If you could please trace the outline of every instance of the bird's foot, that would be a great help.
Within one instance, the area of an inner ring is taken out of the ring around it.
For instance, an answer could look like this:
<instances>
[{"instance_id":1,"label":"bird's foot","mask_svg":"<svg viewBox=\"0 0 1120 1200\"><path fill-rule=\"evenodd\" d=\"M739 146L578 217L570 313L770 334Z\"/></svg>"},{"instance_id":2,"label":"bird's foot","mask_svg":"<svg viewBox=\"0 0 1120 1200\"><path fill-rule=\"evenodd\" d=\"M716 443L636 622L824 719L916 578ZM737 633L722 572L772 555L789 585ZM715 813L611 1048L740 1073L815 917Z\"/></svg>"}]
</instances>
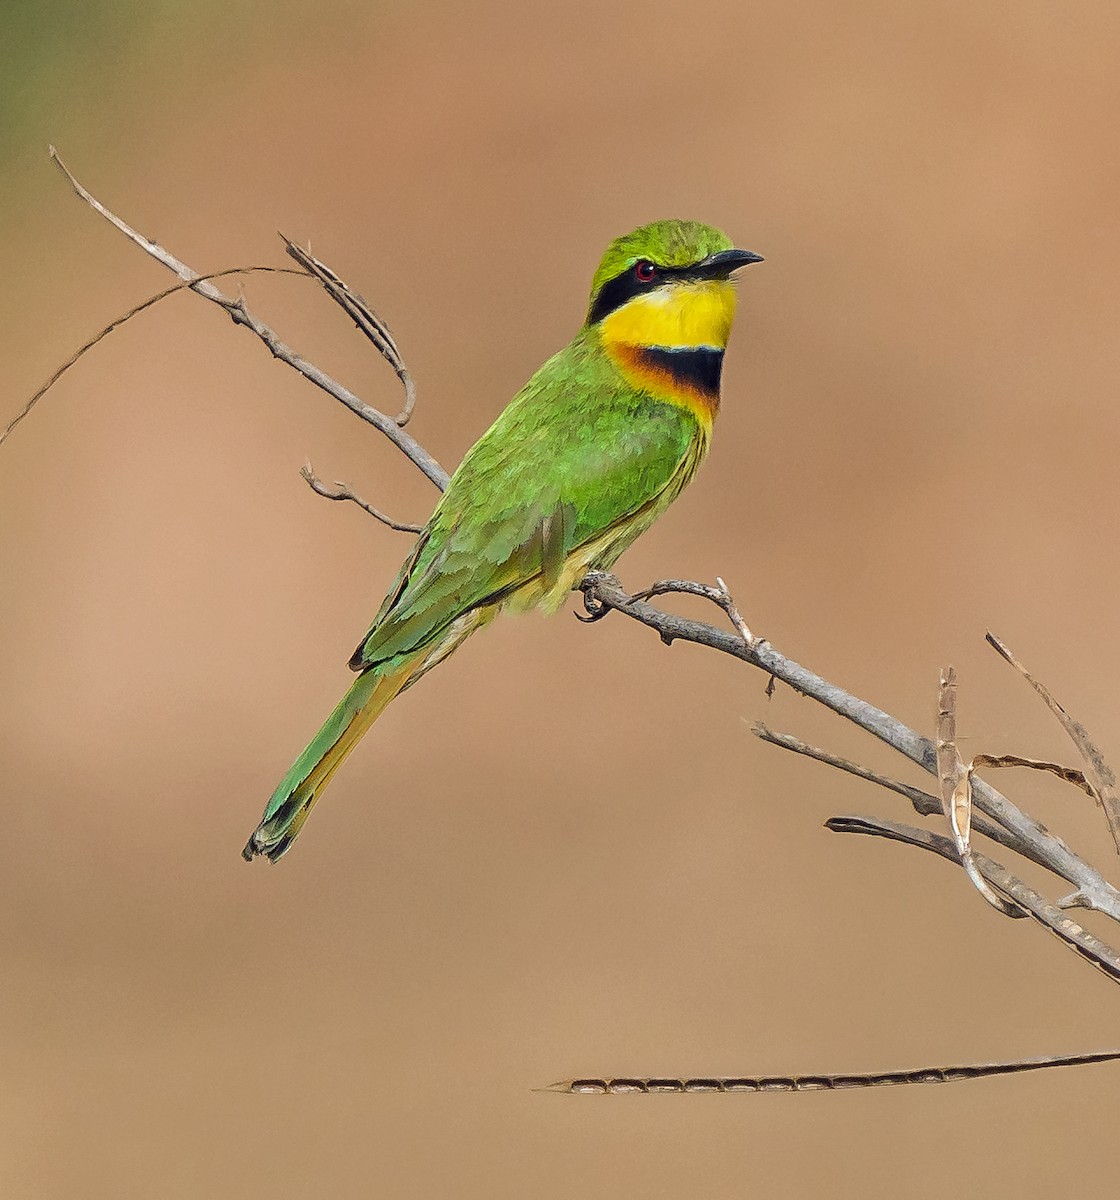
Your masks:
<instances>
[{"instance_id":1,"label":"bird's foot","mask_svg":"<svg viewBox=\"0 0 1120 1200\"><path fill-rule=\"evenodd\" d=\"M576 618L584 623L591 623L601 620L612 608L596 594L595 590L598 584L604 581L613 579L610 573L602 571L589 571L577 586L582 593L584 613L575 613Z\"/></svg>"}]
</instances>

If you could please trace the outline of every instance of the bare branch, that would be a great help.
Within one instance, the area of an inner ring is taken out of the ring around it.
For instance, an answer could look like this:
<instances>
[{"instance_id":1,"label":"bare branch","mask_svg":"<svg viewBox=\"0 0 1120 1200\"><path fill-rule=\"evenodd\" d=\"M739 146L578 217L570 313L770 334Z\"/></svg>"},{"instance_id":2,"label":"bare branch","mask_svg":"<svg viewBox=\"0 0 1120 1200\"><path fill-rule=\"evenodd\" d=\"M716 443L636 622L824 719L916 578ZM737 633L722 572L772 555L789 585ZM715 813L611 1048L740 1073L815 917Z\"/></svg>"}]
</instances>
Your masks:
<instances>
[{"instance_id":1,"label":"bare branch","mask_svg":"<svg viewBox=\"0 0 1120 1200\"><path fill-rule=\"evenodd\" d=\"M904 1071L869 1073L723 1077L592 1077L562 1081L534 1090L564 1094L698 1094L723 1093L784 1093L802 1091L827 1091L897 1085L944 1083L1120 1060L1120 1049L1092 1053L971 1065L921 1068Z\"/></svg>"},{"instance_id":2,"label":"bare branch","mask_svg":"<svg viewBox=\"0 0 1120 1200\"><path fill-rule=\"evenodd\" d=\"M108 335L125 324L128 320L170 296L191 288L191 284L179 283L149 297L109 323L68 358L28 400L23 408L0 433L0 445L4 442L17 425L21 423L56 382L89 351ZM199 277L198 282L227 276L262 272L300 275L305 274L292 268L277 267L265 265L226 269Z\"/></svg>"},{"instance_id":3,"label":"bare branch","mask_svg":"<svg viewBox=\"0 0 1120 1200\"><path fill-rule=\"evenodd\" d=\"M999 864L982 854L974 852L974 861L987 883L1006 896L1053 933L1077 953L1116 982L1120 982L1120 953L1067 916L1060 907L1050 902ZM868 834L920 847L960 865L954 842L948 838L921 829L874 817L856 816L833 817L824 824L834 832Z\"/></svg>"},{"instance_id":4,"label":"bare branch","mask_svg":"<svg viewBox=\"0 0 1120 1200\"><path fill-rule=\"evenodd\" d=\"M1090 792L1101 806L1117 849L1120 852L1120 799L1117 795L1115 774L1105 761L1100 751L1090 738L1084 727L1068 713L1043 684L1029 673L1002 641L989 631L985 638L1003 659L1015 668L1045 702L1076 746L1087 767L1086 775L1091 786Z\"/></svg>"},{"instance_id":5,"label":"bare branch","mask_svg":"<svg viewBox=\"0 0 1120 1200\"><path fill-rule=\"evenodd\" d=\"M629 598L633 601L642 601L658 596L672 594L692 595L709 601L721 609L735 627L747 647L756 648L762 642L752 634L736 607L727 586L722 579L717 578L716 587L690 580L668 579L657 581ZM601 573L591 572L579 587L583 592L586 615L576 614L578 619L586 623L592 623L604 617L615 606L596 603L589 588L593 588Z\"/></svg>"},{"instance_id":6,"label":"bare branch","mask_svg":"<svg viewBox=\"0 0 1120 1200\"><path fill-rule=\"evenodd\" d=\"M402 532L420 533L424 526L398 521L377 509L351 490L347 484L336 480L333 490L315 475L310 460L300 469L302 476L315 493L332 501L352 501L367 513L394 530Z\"/></svg>"},{"instance_id":7,"label":"bare branch","mask_svg":"<svg viewBox=\"0 0 1120 1200\"><path fill-rule=\"evenodd\" d=\"M737 635L666 612L625 592L616 576L594 571L580 585L587 611L598 619L609 610L617 611L654 629L666 645L683 640L723 652L757 667L882 740L928 772L936 775L935 744L896 718L817 675L762 641L752 647ZM974 780L974 805L1045 857L1059 875L1077 885L1086 905L1120 921L1120 893L1099 871L983 780Z\"/></svg>"},{"instance_id":8,"label":"bare branch","mask_svg":"<svg viewBox=\"0 0 1120 1200\"><path fill-rule=\"evenodd\" d=\"M363 401L348 389L283 343L274 331L250 313L242 299L234 300L226 296L202 275L194 271L159 244L137 232L105 207L84 188L65 166L52 145L49 152L78 195L131 241L178 276L190 289L224 309L233 321L254 333L267 347L274 357L291 367L381 432L416 465L423 474L441 490L446 486L449 476L430 454L391 418Z\"/></svg>"},{"instance_id":9,"label":"bare branch","mask_svg":"<svg viewBox=\"0 0 1120 1200\"><path fill-rule=\"evenodd\" d=\"M820 748L808 744L789 734L776 732L759 722L752 727L752 732L763 741L841 770L903 796L910 801L916 813L923 816L943 816L942 802L938 797L913 786L891 778ZM981 834L1062 877L1056 866L1033 846L1023 841L999 824L983 816L973 815L973 828Z\"/></svg>"},{"instance_id":10,"label":"bare branch","mask_svg":"<svg viewBox=\"0 0 1120 1200\"><path fill-rule=\"evenodd\" d=\"M405 404L394 421L400 428L407 424L413 412L416 400L416 386L395 341L386 324L360 295L352 290L333 270L281 233L288 254L302 266L307 273L320 282L329 297L337 303L353 320L356 328L366 336L394 370L405 390Z\"/></svg>"}]
</instances>

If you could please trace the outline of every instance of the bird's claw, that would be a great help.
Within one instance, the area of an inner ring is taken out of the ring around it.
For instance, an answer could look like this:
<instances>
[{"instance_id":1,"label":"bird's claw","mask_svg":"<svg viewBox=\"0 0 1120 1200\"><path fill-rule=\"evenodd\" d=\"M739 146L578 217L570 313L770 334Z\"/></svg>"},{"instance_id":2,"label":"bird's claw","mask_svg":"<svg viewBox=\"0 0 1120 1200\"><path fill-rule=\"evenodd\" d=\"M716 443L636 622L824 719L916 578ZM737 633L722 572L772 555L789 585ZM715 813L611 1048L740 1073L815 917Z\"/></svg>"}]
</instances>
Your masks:
<instances>
[{"instance_id":1,"label":"bird's claw","mask_svg":"<svg viewBox=\"0 0 1120 1200\"><path fill-rule=\"evenodd\" d=\"M594 588L601 579L606 577L606 573L592 571L587 574L578 586L582 594L584 613L575 612L576 619L584 623L593 623L602 619L612 609L600 597L594 594Z\"/></svg>"}]
</instances>

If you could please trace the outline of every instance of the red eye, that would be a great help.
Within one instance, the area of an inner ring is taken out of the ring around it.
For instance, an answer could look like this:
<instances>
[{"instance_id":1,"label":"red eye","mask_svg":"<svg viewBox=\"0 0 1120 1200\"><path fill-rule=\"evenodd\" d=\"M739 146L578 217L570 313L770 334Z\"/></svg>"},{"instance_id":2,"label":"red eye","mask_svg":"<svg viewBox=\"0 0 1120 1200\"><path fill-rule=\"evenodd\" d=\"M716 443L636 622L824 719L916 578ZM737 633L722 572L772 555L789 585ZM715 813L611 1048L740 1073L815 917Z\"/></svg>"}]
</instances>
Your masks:
<instances>
[{"instance_id":1,"label":"red eye","mask_svg":"<svg viewBox=\"0 0 1120 1200\"><path fill-rule=\"evenodd\" d=\"M634 267L634 272L636 277L640 282L647 283L652 281L656 274L656 269L652 263L646 260L639 260Z\"/></svg>"}]
</instances>

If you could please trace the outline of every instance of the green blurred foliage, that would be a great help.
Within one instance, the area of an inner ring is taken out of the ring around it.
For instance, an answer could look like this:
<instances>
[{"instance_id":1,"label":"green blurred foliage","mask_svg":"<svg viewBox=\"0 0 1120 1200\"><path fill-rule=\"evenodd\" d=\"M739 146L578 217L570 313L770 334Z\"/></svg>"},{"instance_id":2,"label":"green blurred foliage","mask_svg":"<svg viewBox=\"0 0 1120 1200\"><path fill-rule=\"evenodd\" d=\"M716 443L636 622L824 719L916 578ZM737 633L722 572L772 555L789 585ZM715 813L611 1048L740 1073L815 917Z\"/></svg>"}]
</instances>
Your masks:
<instances>
[{"instance_id":1,"label":"green blurred foliage","mask_svg":"<svg viewBox=\"0 0 1120 1200\"><path fill-rule=\"evenodd\" d=\"M230 69L251 68L280 54L300 55L321 38L334 38L363 27L385 8L356 0L334 0L312 7L285 0L268 3L231 3L215 0L97 0L81 4L68 0L0 0L0 168L10 173L20 158L40 159L48 142L69 140L98 145L105 153L127 152L130 129L159 113L173 126L178 102L187 105L191 96L220 87Z\"/></svg>"},{"instance_id":2,"label":"green blurred foliage","mask_svg":"<svg viewBox=\"0 0 1120 1200\"><path fill-rule=\"evenodd\" d=\"M9 163L55 115L69 121L82 115L91 122L117 97L143 62L145 71L153 64L144 61L148 48L159 41L158 33L177 12L181 14L187 7L172 0L116 0L112 3L69 4L66 0L8 0L0 10L0 161ZM191 7L198 17L221 6L203 1Z\"/></svg>"}]
</instances>

